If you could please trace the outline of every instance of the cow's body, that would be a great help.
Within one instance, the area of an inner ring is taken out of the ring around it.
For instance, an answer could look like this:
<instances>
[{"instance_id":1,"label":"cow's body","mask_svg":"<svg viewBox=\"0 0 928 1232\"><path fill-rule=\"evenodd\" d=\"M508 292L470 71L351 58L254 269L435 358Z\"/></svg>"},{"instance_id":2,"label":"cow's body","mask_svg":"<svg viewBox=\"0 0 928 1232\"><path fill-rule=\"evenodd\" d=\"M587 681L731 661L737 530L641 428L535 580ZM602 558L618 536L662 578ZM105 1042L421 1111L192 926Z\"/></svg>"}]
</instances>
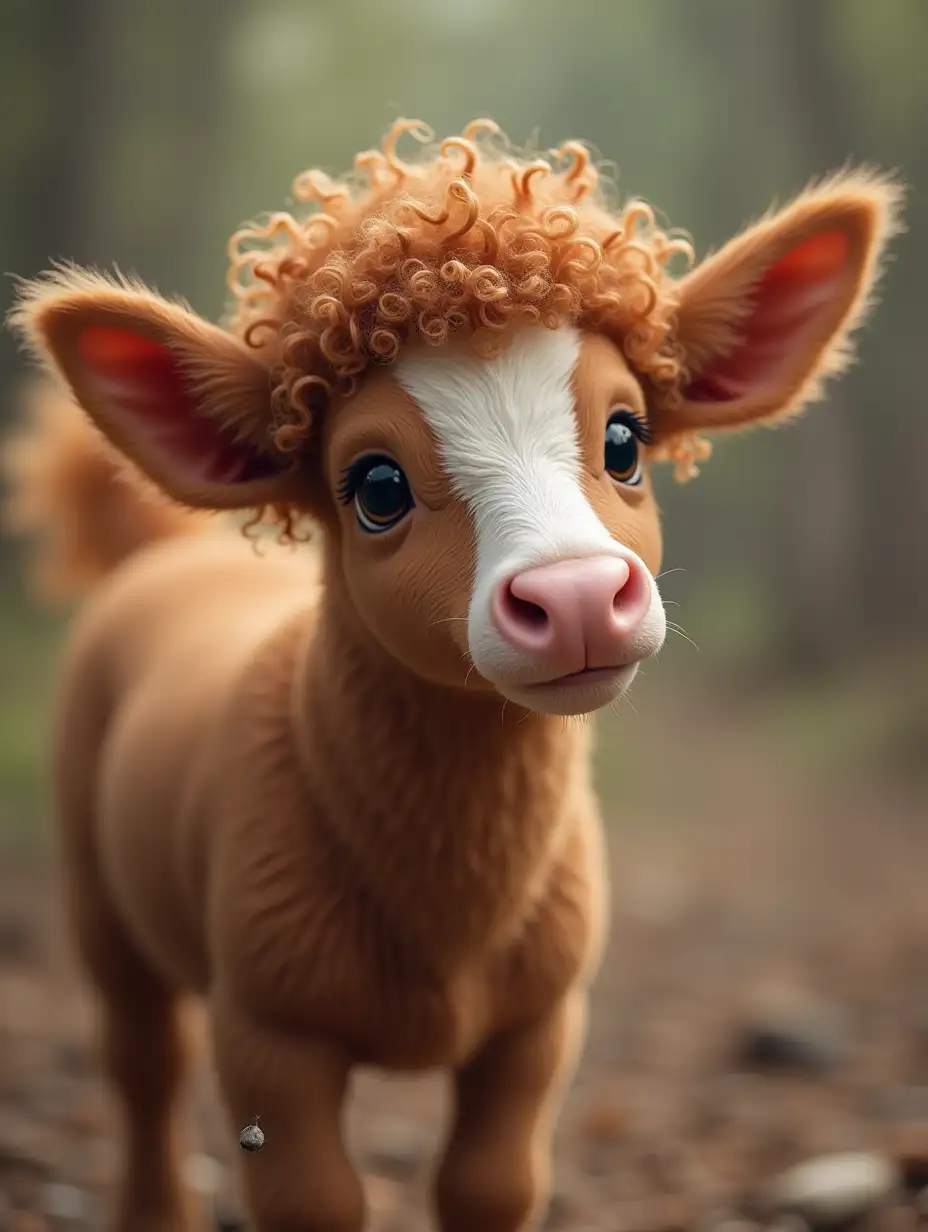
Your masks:
<instances>
[{"instance_id":1,"label":"cow's body","mask_svg":"<svg viewBox=\"0 0 928 1232\"><path fill-rule=\"evenodd\" d=\"M80 953L102 999L105 1059L126 1116L118 1225L121 1232L186 1232L197 1221L180 1181L178 1107L184 1058L179 999L190 991L208 999L221 1089L234 1127L260 1116L267 1145L244 1159L246 1200L257 1232L361 1232L365 1201L340 1128L352 1067L448 1068L455 1084L454 1123L437 1173L436 1202L441 1232L525 1232L545 1208L554 1113L576 1059L604 924L604 859L584 716L616 701L664 641L666 625L657 580L663 546L649 463L669 458L685 476L706 452L699 430L741 427L796 412L848 358L848 333L862 317L895 216L898 189L873 174L836 177L745 232L679 282L664 267L690 246L662 231L643 202L612 210L585 149L570 142L551 163L484 148L479 121L413 167L396 158L400 121L380 152L357 157L369 183L337 186L318 174L300 176L293 195L325 209L301 222L282 214L238 234L232 266L239 310L230 334L135 284L68 269L25 287L13 321L68 389L14 449L14 512L46 535L45 582L80 585L86 599L62 669L53 778L64 871ZM191 510L272 509L286 541L307 515L318 527L319 547L261 557L231 534L207 534ZM175 504L159 504L100 450L91 423Z\"/></svg>"}]
</instances>

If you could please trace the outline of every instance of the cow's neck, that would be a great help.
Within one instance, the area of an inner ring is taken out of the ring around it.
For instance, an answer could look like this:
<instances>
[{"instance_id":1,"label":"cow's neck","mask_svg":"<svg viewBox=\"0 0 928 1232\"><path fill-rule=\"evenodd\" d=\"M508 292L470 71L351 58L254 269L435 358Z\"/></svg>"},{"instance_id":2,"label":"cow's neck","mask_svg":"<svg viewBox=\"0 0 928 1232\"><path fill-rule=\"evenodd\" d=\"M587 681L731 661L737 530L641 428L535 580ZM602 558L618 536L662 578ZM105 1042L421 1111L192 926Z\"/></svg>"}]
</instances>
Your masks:
<instances>
[{"instance_id":1,"label":"cow's neck","mask_svg":"<svg viewBox=\"0 0 928 1232\"><path fill-rule=\"evenodd\" d=\"M491 944L516 924L542 885L569 817L570 801L586 790L588 729L578 721L532 715L492 695L431 685L412 675L360 631L332 586L326 588L317 624L305 648L295 687L295 731L311 809L331 827L387 918L446 960Z\"/></svg>"}]
</instances>

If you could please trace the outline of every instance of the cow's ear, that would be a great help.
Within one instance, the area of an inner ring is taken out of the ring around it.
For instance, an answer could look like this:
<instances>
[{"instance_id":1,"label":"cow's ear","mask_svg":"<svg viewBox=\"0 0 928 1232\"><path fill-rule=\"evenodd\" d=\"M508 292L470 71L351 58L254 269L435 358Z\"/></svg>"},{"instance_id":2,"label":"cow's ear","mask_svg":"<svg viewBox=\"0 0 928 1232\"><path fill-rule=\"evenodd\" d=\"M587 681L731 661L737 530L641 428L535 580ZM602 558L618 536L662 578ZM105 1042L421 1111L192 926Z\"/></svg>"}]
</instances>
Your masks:
<instances>
[{"instance_id":1,"label":"cow's ear","mask_svg":"<svg viewBox=\"0 0 928 1232\"><path fill-rule=\"evenodd\" d=\"M694 269L680 284L677 335L688 377L679 405L658 418L658 436L665 439L684 433L742 427L792 414L819 394L823 379L842 371L852 356L850 337L870 306L887 240L901 229L899 214L902 190L892 179L868 172L843 173L801 194L795 201L744 231Z\"/></svg>"},{"instance_id":2,"label":"cow's ear","mask_svg":"<svg viewBox=\"0 0 928 1232\"><path fill-rule=\"evenodd\" d=\"M66 382L77 402L109 441L171 498L191 506L209 509L249 508L285 500L294 496L297 478L293 461L275 450L270 439L270 380L268 370L251 350L227 332L138 284L122 285L99 275L73 269L25 284L10 321L25 337L32 350Z\"/></svg>"}]
</instances>

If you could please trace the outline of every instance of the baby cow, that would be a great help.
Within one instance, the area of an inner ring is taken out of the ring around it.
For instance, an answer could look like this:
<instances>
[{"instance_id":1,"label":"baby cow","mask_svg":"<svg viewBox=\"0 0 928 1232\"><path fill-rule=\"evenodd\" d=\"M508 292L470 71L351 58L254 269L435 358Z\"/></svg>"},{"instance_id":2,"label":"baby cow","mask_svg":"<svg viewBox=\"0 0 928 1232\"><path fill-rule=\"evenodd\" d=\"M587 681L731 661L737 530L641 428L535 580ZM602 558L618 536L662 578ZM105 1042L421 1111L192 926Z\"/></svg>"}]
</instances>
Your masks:
<instances>
[{"instance_id":1,"label":"baby cow","mask_svg":"<svg viewBox=\"0 0 928 1232\"><path fill-rule=\"evenodd\" d=\"M583 1038L587 989L600 957L606 902L599 818L591 785L589 725L573 719L614 703L665 639L659 517L648 470L668 458L685 478L708 452L699 431L742 427L795 413L844 362L897 216L898 188L871 173L844 174L806 192L682 276L668 269L690 246L658 228L644 202L616 206L581 144L525 160L484 120L407 161L396 153L403 121L345 183L307 172L294 185L304 215L277 214L238 233L231 248L235 309L222 329L135 283L66 268L23 288L12 322L60 384L8 452L19 526L48 531L40 561L44 583L87 593L61 669L53 765L55 808L71 917L84 964L100 996L106 1063L125 1117L117 1225L123 1232L182 1232L198 1224L179 1177L179 1097L184 1067L181 998L206 998L221 1089L235 1132L260 1113L266 1147L242 1158L247 1205L257 1232L360 1232L366 1219L362 1189L342 1140L343 1101L353 1066L451 1071L454 1121L436 1174L436 1219L443 1232L513 1232L535 1226L547 1203L552 1123ZM249 510L252 531L271 522L281 542L255 546L202 516L204 511ZM311 547L293 550L307 524L316 529Z\"/></svg>"}]
</instances>

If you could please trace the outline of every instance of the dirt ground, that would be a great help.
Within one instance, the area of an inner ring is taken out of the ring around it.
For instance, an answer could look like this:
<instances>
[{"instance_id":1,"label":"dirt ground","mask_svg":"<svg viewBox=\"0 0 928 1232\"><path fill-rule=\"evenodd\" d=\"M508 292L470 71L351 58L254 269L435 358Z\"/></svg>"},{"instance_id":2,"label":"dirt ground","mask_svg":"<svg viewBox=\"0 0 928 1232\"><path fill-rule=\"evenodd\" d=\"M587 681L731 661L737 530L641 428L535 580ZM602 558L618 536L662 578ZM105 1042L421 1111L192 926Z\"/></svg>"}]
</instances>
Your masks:
<instances>
[{"instance_id":1,"label":"dirt ground","mask_svg":"<svg viewBox=\"0 0 928 1232\"><path fill-rule=\"evenodd\" d=\"M849 1225L896 1232L928 1223L928 816L924 796L855 778L852 768L831 782L801 776L767 751L759 728L747 714L720 715L708 722L683 707L673 720L661 718L662 747L678 749L674 774L655 779L643 753L628 807L613 807L613 936L596 992L589 1044L559 1125L555 1193L545 1227L650 1232L698 1229L747 1232L753 1223L786 1232ZM48 871L10 861L0 880L0 1227L15 1232L102 1229L116 1149L112 1116L93 1056L91 1009L71 964ZM366 1177L374 1228L380 1232L416 1232L427 1227L427 1179L443 1123L444 1091L439 1081L401 1082L358 1076L349 1121L352 1147ZM200 1151L187 1159L188 1176L214 1210L218 1228L240 1228L234 1169L240 1149L218 1113L208 1074L193 1097ZM657 735L647 712L637 721L640 750Z\"/></svg>"}]
</instances>

